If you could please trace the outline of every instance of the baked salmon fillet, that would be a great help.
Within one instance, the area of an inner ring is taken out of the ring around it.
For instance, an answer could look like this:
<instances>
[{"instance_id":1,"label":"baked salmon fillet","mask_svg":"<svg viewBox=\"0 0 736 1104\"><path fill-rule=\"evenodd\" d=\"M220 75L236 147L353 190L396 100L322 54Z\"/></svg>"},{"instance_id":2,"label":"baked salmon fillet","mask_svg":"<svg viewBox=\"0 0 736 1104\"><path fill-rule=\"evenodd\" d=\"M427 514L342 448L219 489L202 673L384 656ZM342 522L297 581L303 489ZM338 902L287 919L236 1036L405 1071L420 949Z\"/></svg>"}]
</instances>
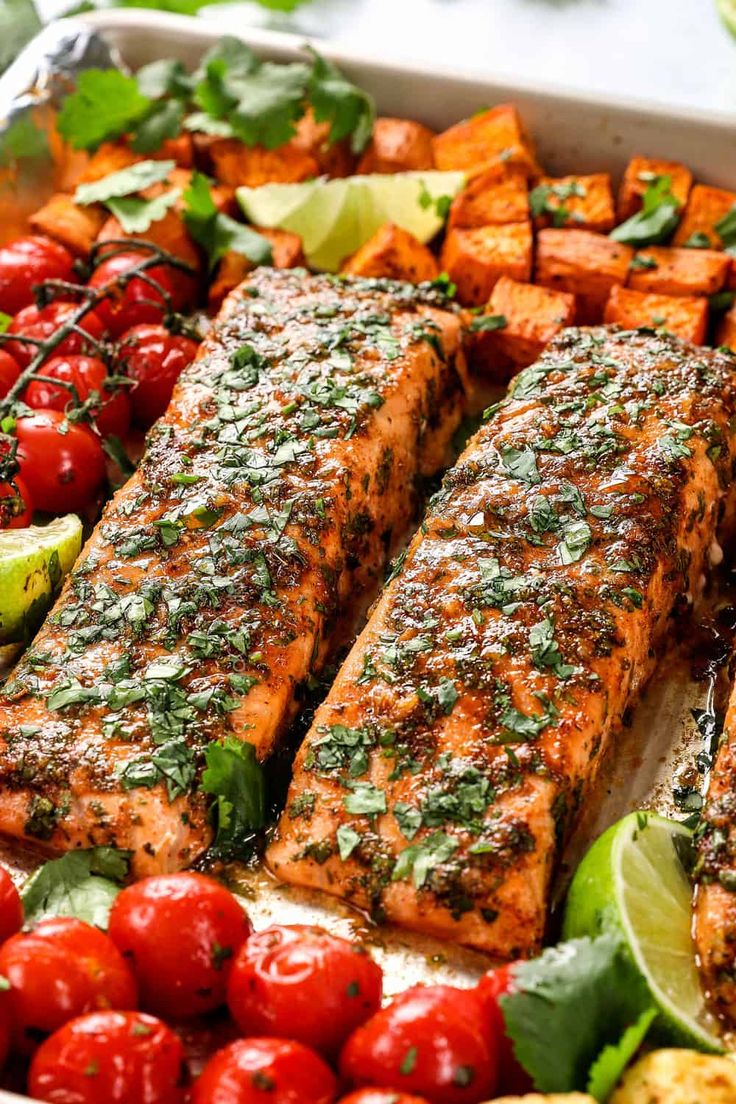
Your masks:
<instances>
[{"instance_id":1,"label":"baked salmon fillet","mask_svg":"<svg viewBox=\"0 0 736 1104\"><path fill-rule=\"evenodd\" d=\"M508 958L535 953L542 939L555 862L616 730L650 674L676 614L687 607L703 584L736 453L734 430L736 359L651 333L597 328L564 330L538 362L520 374L509 397L496 406L449 474L320 709L299 752L286 808L268 852L269 867L281 880L324 890L389 921Z\"/></svg>"},{"instance_id":2,"label":"baked salmon fillet","mask_svg":"<svg viewBox=\"0 0 736 1104\"><path fill-rule=\"evenodd\" d=\"M250 742L263 760L293 717L300 687L322 667L355 604L381 582L387 560L417 510L416 482L448 463L448 447L463 412L464 380L459 321L438 291L379 281L343 279L261 269L230 296L192 366L182 375L167 413L150 432L142 465L108 505L44 625L0 696L0 833L38 841L52 851L106 844L133 851L134 874L176 869L190 863L209 843L211 831L199 781L205 748L229 735Z\"/></svg>"}]
</instances>

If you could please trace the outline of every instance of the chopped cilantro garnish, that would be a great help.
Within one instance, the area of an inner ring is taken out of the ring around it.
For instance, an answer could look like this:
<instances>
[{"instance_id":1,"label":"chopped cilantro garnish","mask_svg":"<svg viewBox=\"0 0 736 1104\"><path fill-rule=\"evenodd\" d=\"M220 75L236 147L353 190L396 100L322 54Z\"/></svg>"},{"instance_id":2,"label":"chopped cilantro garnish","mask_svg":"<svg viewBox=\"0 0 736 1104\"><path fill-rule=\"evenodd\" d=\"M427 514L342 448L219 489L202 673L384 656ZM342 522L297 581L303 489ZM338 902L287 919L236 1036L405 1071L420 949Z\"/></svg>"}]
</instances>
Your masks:
<instances>
[{"instance_id":1,"label":"chopped cilantro garnish","mask_svg":"<svg viewBox=\"0 0 736 1104\"><path fill-rule=\"evenodd\" d=\"M642 196L642 209L614 229L609 235L612 240L636 246L641 246L664 242L668 238L677 226L681 204L671 190L672 179L668 174L653 177Z\"/></svg>"}]
</instances>

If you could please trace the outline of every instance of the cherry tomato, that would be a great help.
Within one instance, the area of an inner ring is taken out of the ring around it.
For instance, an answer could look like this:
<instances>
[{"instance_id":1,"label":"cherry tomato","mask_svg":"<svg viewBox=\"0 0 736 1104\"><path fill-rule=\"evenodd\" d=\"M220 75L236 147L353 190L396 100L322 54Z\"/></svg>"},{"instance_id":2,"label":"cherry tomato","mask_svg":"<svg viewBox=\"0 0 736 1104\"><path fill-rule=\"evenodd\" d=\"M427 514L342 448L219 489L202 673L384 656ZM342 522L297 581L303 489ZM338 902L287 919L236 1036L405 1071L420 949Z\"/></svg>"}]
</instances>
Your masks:
<instances>
[{"instance_id":1,"label":"cherry tomato","mask_svg":"<svg viewBox=\"0 0 736 1104\"><path fill-rule=\"evenodd\" d=\"M139 982L142 1005L155 1012L176 1017L194 1016L214 1009L225 1003L227 982L234 957L251 932L250 921L234 895L216 881L198 874L186 872L149 877L123 890L112 905L108 933L120 951L130 962Z\"/></svg>"},{"instance_id":2,"label":"cherry tomato","mask_svg":"<svg viewBox=\"0 0 736 1104\"><path fill-rule=\"evenodd\" d=\"M120 350L120 367L135 383L135 387L130 391L134 420L146 429L164 413L170 401L174 386L180 374L193 361L199 345L190 338L170 334L162 325L141 325L129 330L122 338Z\"/></svg>"},{"instance_id":3,"label":"cherry tomato","mask_svg":"<svg viewBox=\"0 0 736 1104\"><path fill-rule=\"evenodd\" d=\"M34 1098L54 1104L181 1104L185 1079L184 1054L182 1043L170 1028L156 1018L137 1012L105 1011L82 1016L71 1021L50 1036L37 1051L31 1063L28 1090Z\"/></svg>"},{"instance_id":4,"label":"cherry tomato","mask_svg":"<svg viewBox=\"0 0 736 1104\"><path fill-rule=\"evenodd\" d=\"M21 929L23 922L23 907L19 893L9 873L5 868L0 866L0 945Z\"/></svg>"},{"instance_id":5,"label":"cherry tomato","mask_svg":"<svg viewBox=\"0 0 736 1104\"><path fill-rule=\"evenodd\" d=\"M34 301L34 286L48 279L74 280L73 257L63 246L51 239L41 236L25 236L12 241L0 248L0 309L8 314L14 315Z\"/></svg>"},{"instance_id":6,"label":"cherry tomato","mask_svg":"<svg viewBox=\"0 0 736 1104\"><path fill-rule=\"evenodd\" d=\"M6 528L22 528L30 525L33 512L33 503L29 492L23 480L19 475L15 475L10 481L0 481L0 530Z\"/></svg>"},{"instance_id":7,"label":"cherry tomato","mask_svg":"<svg viewBox=\"0 0 736 1104\"><path fill-rule=\"evenodd\" d=\"M171 298L171 309L180 310L191 298L191 279L170 266L156 265L146 270L144 274L132 278L96 307L107 331L116 338L132 327L146 323L160 323L167 311L166 293ZM111 282L119 279L150 255L142 252L131 251L113 255L102 261L89 280L89 286L98 289Z\"/></svg>"},{"instance_id":8,"label":"cherry tomato","mask_svg":"<svg viewBox=\"0 0 736 1104\"><path fill-rule=\"evenodd\" d=\"M505 995L514 992L513 973L515 963L510 963L497 969L488 971L479 981L478 992L485 1002L491 1028L497 1041L499 1068L499 1090L506 1094L523 1094L532 1091L534 1082L515 1056L512 1042L506 1033L505 1023L499 999Z\"/></svg>"},{"instance_id":9,"label":"cherry tomato","mask_svg":"<svg viewBox=\"0 0 736 1104\"><path fill-rule=\"evenodd\" d=\"M245 1035L270 1034L297 1040L330 1056L336 1055L348 1035L381 1007L382 971L363 949L347 940L333 936L322 929L303 925L283 926L276 925L253 935L241 949L233 965L228 986L228 1003L233 1017ZM319 1015L314 1014L315 1007L320 1009Z\"/></svg>"},{"instance_id":10,"label":"cherry tomato","mask_svg":"<svg viewBox=\"0 0 736 1104\"><path fill-rule=\"evenodd\" d=\"M3 399L8 393L20 374L20 367L11 355L4 348L0 348L0 399Z\"/></svg>"},{"instance_id":11,"label":"cherry tomato","mask_svg":"<svg viewBox=\"0 0 736 1104\"><path fill-rule=\"evenodd\" d=\"M342 1074L355 1086L401 1087L407 1092L425 1096L433 1104L476 1104L493 1096L497 1078L497 1059L491 1035L484 1020L485 1009L476 991L465 991L446 986L416 986L401 994L353 1033L343 1049L340 1064Z\"/></svg>"},{"instance_id":12,"label":"cherry tomato","mask_svg":"<svg viewBox=\"0 0 736 1104\"><path fill-rule=\"evenodd\" d=\"M391 1089L367 1088L353 1092L346 1096L340 1098L339 1104L429 1104L426 1099Z\"/></svg>"},{"instance_id":13,"label":"cherry tomato","mask_svg":"<svg viewBox=\"0 0 736 1104\"><path fill-rule=\"evenodd\" d=\"M19 335L19 339L6 342L5 349L22 368L27 367L38 353L38 346L20 339L23 337L46 341L79 309L79 304L65 301L57 301L40 308L30 305L19 312L8 327L7 334ZM52 351L51 356L72 355L88 351L95 352L94 342L102 337L103 325L97 313L89 309L77 325L85 333L72 332Z\"/></svg>"},{"instance_id":14,"label":"cherry tomato","mask_svg":"<svg viewBox=\"0 0 736 1104\"><path fill-rule=\"evenodd\" d=\"M330 1104L335 1098L337 1086L335 1076L320 1056L300 1043L276 1038L258 1037L238 1040L216 1053L206 1066L194 1087L193 1104Z\"/></svg>"},{"instance_id":15,"label":"cherry tomato","mask_svg":"<svg viewBox=\"0 0 736 1104\"><path fill-rule=\"evenodd\" d=\"M108 1008L125 1009L135 1008L137 1002L136 985L130 969L109 937L95 927L75 918L62 917L43 920L33 930L12 935L0 949L0 972L10 983L8 994L16 1045L27 1052L46 1034L54 1031L69 1020L86 1012Z\"/></svg>"},{"instance_id":16,"label":"cherry tomato","mask_svg":"<svg viewBox=\"0 0 736 1104\"><path fill-rule=\"evenodd\" d=\"M106 365L98 358L80 355L52 357L43 367L42 376L69 382L74 386L79 404L84 403L94 391L103 400L92 412L97 429L103 437L113 434L121 438L130 426L130 404L125 390L105 388L105 382L109 375ZM52 409L63 411L78 404L72 391L60 385L34 380L28 385L23 399L32 409Z\"/></svg>"},{"instance_id":17,"label":"cherry tomato","mask_svg":"<svg viewBox=\"0 0 736 1104\"><path fill-rule=\"evenodd\" d=\"M22 479L28 487L35 507L40 510L56 513L83 511L93 500L105 478L105 457L99 440L86 425L69 423L61 412L54 410L44 410L18 419L15 431L19 443L17 455Z\"/></svg>"}]
</instances>

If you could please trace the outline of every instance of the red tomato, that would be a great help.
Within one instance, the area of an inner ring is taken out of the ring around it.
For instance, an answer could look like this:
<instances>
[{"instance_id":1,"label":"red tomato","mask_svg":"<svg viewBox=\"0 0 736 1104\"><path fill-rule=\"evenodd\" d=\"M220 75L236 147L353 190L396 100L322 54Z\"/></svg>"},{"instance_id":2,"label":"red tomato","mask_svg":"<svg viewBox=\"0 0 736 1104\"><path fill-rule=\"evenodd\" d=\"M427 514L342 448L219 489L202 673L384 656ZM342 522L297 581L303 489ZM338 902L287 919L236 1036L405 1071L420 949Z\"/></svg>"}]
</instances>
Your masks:
<instances>
[{"instance_id":1,"label":"red tomato","mask_svg":"<svg viewBox=\"0 0 736 1104\"><path fill-rule=\"evenodd\" d=\"M348 1035L381 1007L382 971L363 949L347 940L336 937L319 928L302 925L284 926L277 925L253 935L241 949L232 969L228 986L228 1006L242 1032L247 1035L269 1034L294 1039L330 1056L336 1055ZM319 1015L314 1014L315 1007L320 1009Z\"/></svg>"},{"instance_id":2,"label":"red tomato","mask_svg":"<svg viewBox=\"0 0 736 1104\"><path fill-rule=\"evenodd\" d=\"M64 247L51 239L41 236L25 236L12 241L0 248L0 309L9 314L14 315L34 301L33 288L48 278L74 281L73 257Z\"/></svg>"},{"instance_id":3,"label":"red tomato","mask_svg":"<svg viewBox=\"0 0 736 1104\"><path fill-rule=\"evenodd\" d=\"M238 1040L217 1052L209 1062L194 1087L192 1104L330 1104L335 1098L337 1085L333 1073L318 1054L297 1042L265 1037Z\"/></svg>"},{"instance_id":4,"label":"red tomato","mask_svg":"<svg viewBox=\"0 0 736 1104\"><path fill-rule=\"evenodd\" d=\"M22 479L28 486L34 506L38 509L57 514L84 510L93 500L105 478L105 457L99 440L87 426L69 423L60 411L46 410L18 419L15 431L19 443L17 455Z\"/></svg>"},{"instance_id":5,"label":"red tomato","mask_svg":"<svg viewBox=\"0 0 736 1104\"><path fill-rule=\"evenodd\" d=\"M84 403L92 392L97 392L103 401L94 407L93 416L98 430L103 437L113 434L121 438L130 426L130 404L125 390L105 388L105 382L109 375L106 365L95 357L73 355L51 358L43 367L43 376L68 382L74 386L79 404ZM52 409L63 411L77 404L73 392L60 385L34 380L28 385L23 399L32 409Z\"/></svg>"},{"instance_id":6,"label":"red tomato","mask_svg":"<svg viewBox=\"0 0 736 1104\"><path fill-rule=\"evenodd\" d=\"M514 992L513 976L514 962L488 972L479 981L478 992L485 1002L491 1028L497 1042L499 1067L499 1090L507 1094L523 1094L533 1090L533 1081L514 1055L513 1045L506 1033L505 1023L499 999L506 994Z\"/></svg>"},{"instance_id":7,"label":"red tomato","mask_svg":"<svg viewBox=\"0 0 736 1104\"><path fill-rule=\"evenodd\" d=\"M429 1104L426 1099L390 1089L369 1088L356 1091L340 1099L339 1104Z\"/></svg>"},{"instance_id":8,"label":"red tomato","mask_svg":"<svg viewBox=\"0 0 736 1104\"><path fill-rule=\"evenodd\" d=\"M35 1098L55 1104L181 1104L185 1074L183 1045L171 1029L156 1018L137 1012L105 1011L82 1016L69 1022L46 1040L35 1054L30 1067L28 1091Z\"/></svg>"},{"instance_id":9,"label":"red tomato","mask_svg":"<svg viewBox=\"0 0 736 1104\"><path fill-rule=\"evenodd\" d=\"M174 386L180 374L193 361L198 349L197 343L190 338L170 334L162 325L142 325L129 330L122 338L120 350L120 367L136 384L131 393L134 420L146 429L164 413L170 401Z\"/></svg>"},{"instance_id":10,"label":"red tomato","mask_svg":"<svg viewBox=\"0 0 736 1104\"><path fill-rule=\"evenodd\" d=\"M43 919L33 930L12 935L0 949L0 972L11 984L8 992L15 1043L27 1052L39 1042L40 1037L54 1031L69 1020L86 1012L108 1008L125 1009L134 1008L137 1002L136 985L130 969L109 937L95 927L73 917Z\"/></svg>"},{"instance_id":11,"label":"red tomato","mask_svg":"<svg viewBox=\"0 0 736 1104\"><path fill-rule=\"evenodd\" d=\"M434 1104L477 1104L494 1095L497 1077L497 1059L492 1039L484 1020L484 1008L475 991L465 991L446 986L416 986L401 994L354 1032L343 1049L340 1065L341 1071L348 1081L357 1086L400 1087L408 1092L424 1096Z\"/></svg>"},{"instance_id":12,"label":"red tomato","mask_svg":"<svg viewBox=\"0 0 736 1104\"><path fill-rule=\"evenodd\" d=\"M30 524L33 512L33 505L30 494L24 482L20 476L16 475L9 481L0 481L0 529L7 528L22 528Z\"/></svg>"},{"instance_id":13,"label":"red tomato","mask_svg":"<svg viewBox=\"0 0 736 1104\"><path fill-rule=\"evenodd\" d=\"M190 300L192 287L190 278L170 266L156 265L146 270L144 274L132 277L125 285L121 284L111 296L99 304L96 309L109 333L118 337L132 327L146 323L160 323L167 311L166 294L170 297L172 310L179 310ZM99 289L113 281L118 281L124 274L151 255L143 252L131 251L110 256L97 267L89 281L90 288Z\"/></svg>"},{"instance_id":14,"label":"red tomato","mask_svg":"<svg viewBox=\"0 0 736 1104\"><path fill-rule=\"evenodd\" d=\"M21 929L23 922L23 908L19 893L9 873L4 867L0 866L0 945Z\"/></svg>"},{"instance_id":15,"label":"red tomato","mask_svg":"<svg viewBox=\"0 0 736 1104\"><path fill-rule=\"evenodd\" d=\"M44 307L28 306L17 314L8 328L7 333L44 341L48 340L79 308L79 304L65 301L56 301ZM71 355L90 351L95 353L95 341L100 339L104 333L103 325L97 312L89 310L77 324L84 333L72 332L52 351L51 356ZM38 353L38 346L21 340L12 340L5 345L5 351L12 355L22 368L27 367Z\"/></svg>"},{"instance_id":16,"label":"red tomato","mask_svg":"<svg viewBox=\"0 0 736 1104\"><path fill-rule=\"evenodd\" d=\"M4 348L0 348L0 400L4 398L8 393L20 374L20 367L14 359Z\"/></svg>"},{"instance_id":17,"label":"red tomato","mask_svg":"<svg viewBox=\"0 0 736 1104\"><path fill-rule=\"evenodd\" d=\"M215 881L194 872L149 877L123 890L113 904L109 924L109 935L123 955L129 960L138 979L142 1006L161 1014L179 1017L194 1016L217 1008L225 1002L227 982L234 957L252 930L248 917L232 893Z\"/></svg>"}]
</instances>

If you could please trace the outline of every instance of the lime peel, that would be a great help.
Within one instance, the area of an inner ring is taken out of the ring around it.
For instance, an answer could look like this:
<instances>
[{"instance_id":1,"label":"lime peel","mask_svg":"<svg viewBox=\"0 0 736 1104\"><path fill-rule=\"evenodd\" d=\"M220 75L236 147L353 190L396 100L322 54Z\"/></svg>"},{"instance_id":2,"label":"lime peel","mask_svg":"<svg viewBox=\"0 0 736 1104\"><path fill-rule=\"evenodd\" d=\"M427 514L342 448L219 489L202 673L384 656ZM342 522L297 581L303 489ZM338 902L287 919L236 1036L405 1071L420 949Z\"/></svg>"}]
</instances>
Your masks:
<instances>
[{"instance_id":1,"label":"lime peel","mask_svg":"<svg viewBox=\"0 0 736 1104\"><path fill-rule=\"evenodd\" d=\"M0 644L26 641L37 627L58 590L62 579L72 567L80 551L82 543L82 523L76 515L71 514L57 519L44 526L0 530Z\"/></svg>"}]
</instances>

